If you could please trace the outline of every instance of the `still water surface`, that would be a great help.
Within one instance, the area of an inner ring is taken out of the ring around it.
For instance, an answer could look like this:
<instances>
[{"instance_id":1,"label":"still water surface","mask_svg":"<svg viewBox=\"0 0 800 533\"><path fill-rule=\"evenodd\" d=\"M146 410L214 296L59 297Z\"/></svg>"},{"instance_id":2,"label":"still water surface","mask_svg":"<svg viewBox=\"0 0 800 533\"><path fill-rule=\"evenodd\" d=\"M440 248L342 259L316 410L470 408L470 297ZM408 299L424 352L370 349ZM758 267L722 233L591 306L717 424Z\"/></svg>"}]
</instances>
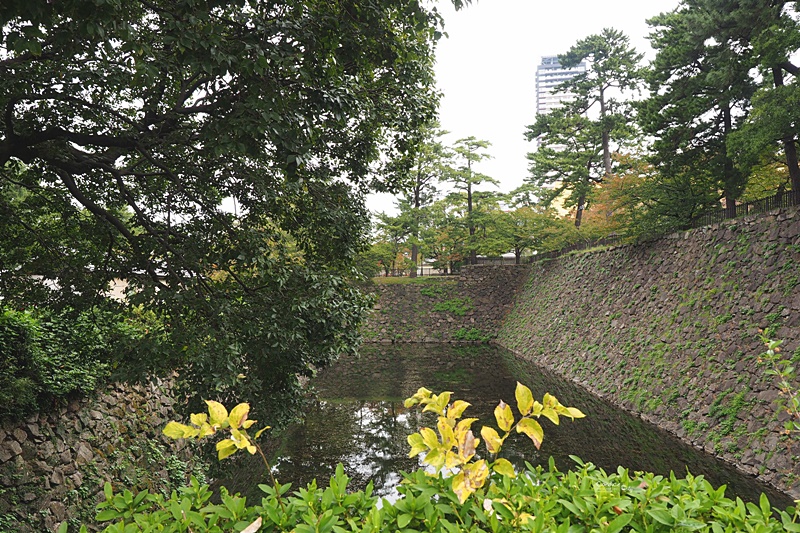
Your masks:
<instances>
[{"instance_id":1,"label":"still water surface","mask_svg":"<svg viewBox=\"0 0 800 533\"><path fill-rule=\"evenodd\" d=\"M454 392L453 399L463 399L473 404L464 415L481 419L473 426L477 432L483 423L494 426L493 409L501 399L514 406L514 390L517 380L528 386L539 401L546 391L555 395L563 404L580 408L587 416L574 422L564 418L558 427L542 418L546 437L539 451L521 434L506 443L503 455L518 467L523 467L525 461L546 466L551 455L562 472L574 464L568 455L576 455L608 471L616 471L618 464L633 470L649 471L668 476L671 470L681 477L688 471L695 475L703 475L715 486L728 485L727 495L754 501L765 491L773 504L782 508L792 503L788 496L683 443L671 435L623 411L501 348L485 346L451 346L383 345L363 348L360 357L343 359L321 373L312 383L318 394L309 406L305 421L289 429L272 451L275 475L281 483L292 482L293 488L303 486L315 478L324 487L338 463L342 463L353 488L363 488L370 480L374 483L376 495L392 497L402 471L411 471L419 466L417 458L409 459L406 437L423 425L435 428L435 420L403 407L403 400L424 386L437 393L447 389ZM236 475L219 481L230 489L252 497L260 497L256 484L270 482L259 474L264 468L255 458L248 458L252 463L237 466Z\"/></svg>"}]
</instances>

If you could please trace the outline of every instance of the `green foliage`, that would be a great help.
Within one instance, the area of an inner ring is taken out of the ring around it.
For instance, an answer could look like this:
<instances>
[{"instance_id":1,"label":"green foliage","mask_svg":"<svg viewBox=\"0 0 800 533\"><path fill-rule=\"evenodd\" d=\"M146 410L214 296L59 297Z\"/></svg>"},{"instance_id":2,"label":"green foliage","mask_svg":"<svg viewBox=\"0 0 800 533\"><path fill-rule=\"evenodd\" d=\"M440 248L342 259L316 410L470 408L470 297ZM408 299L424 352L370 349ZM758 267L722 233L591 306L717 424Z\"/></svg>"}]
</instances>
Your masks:
<instances>
[{"instance_id":1,"label":"green foliage","mask_svg":"<svg viewBox=\"0 0 800 533\"><path fill-rule=\"evenodd\" d=\"M434 304L433 310L437 312L448 312L458 316L465 316L467 312L473 309L472 301L469 297L461 298L457 297L440 302Z\"/></svg>"},{"instance_id":2,"label":"green foliage","mask_svg":"<svg viewBox=\"0 0 800 533\"><path fill-rule=\"evenodd\" d=\"M139 343L149 325L140 314L131 317L114 315L111 311L95 309L91 312L55 312L44 309L21 311L0 307L0 353L5 354L0 360L0 418L19 418L36 411L41 406L51 405L56 400L95 391L111 377L114 370Z\"/></svg>"},{"instance_id":3,"label":"green foliage","mask_svg":"<svg viewBox=\"0 0 800 533\"><path fill-rule=\"evenodd\" d=\"M447 287L440 284L428 284L420 289L420 294L433 298L437 298L443 296L448 293Z\"/></svg>"},{"instance_id":4,"label":"green foliage","mask_svg":"<svg viewBox=\"0 0 800 533\"><path fill-rule=\"evenodd\" d=\"M780 397L777 408L786 412L790 417L785 424L785 431L795 439L800 439L800 389L795 385L797 376L796 372L797 356L785 358L780 348L782 341L771 340L765 336L761 338L767 347L766 351L759 356L759 362L767 367L766 374L775 377L777 386L780 391Z\"/></svg>"},{"instance_id":5,"label":"green foliage","mask_svg":"<svg viewBox=\"0 0 800 533\"><path fill-rule=\"evenodd\" d=\"M491 337L479 329L480 328L460 328L453 333L452 336L453 340L473 342L475 341L484 342L488 342L491 338Z\"/></svg>"},{"instance_id":6,"label":"green foliage","mask_svg":"<svg viewBox=\"0 0 800 533\"><path fill-rule=\"evenodd\" d=\"M530 466L517 473L505 459L476 459L476 448L481 440L474 437L469 427L477 420L461 417L469 404L462 401L450 402L450 393L433 394L424 388L407 401L408 405L419 403L438 416L437 431L426 427L409 437L413 454L428 451L423 461L435 467L435 475L421 469L404 475L398 490L400 498L394 502L373 497L371 483L365 490L347 491L349 480L339 464L326 489L318 487L316 480L292 492L289 484L259 485L264 495L259 503L248 505L246 499L221 490L216 504L208 487L193 479L191 484L167 496L149 492L113 491L109 483L104 488L105 501L98 505L97 521L105 524L104 533L122 533L144 531L224 533L232 530L248 533L290 531L301 533L386 532L456 533L462 531L520 532L627 531L662 533L673 531L757 531L761 532L800 531L800 515L793 506L783 510L773 509L764 495L757 504L725 497L725 487L714 488L702 476L666 477L619 468L612 474L574 457L576 469L560 473L551 459L548 469ZM533 417L544 416L556 422L559 414L579 416L583 413L563 407L549 394L539 404L526 386L518 385L515 395L520 418L515 420L511 407L501 401L494 413L499 430L487 426L480 432L491 452L497 451L511 432L522 432L541 443L541 434ZM447 465L460 467L448 475ZM66 521L58 533L68 533Z\"/></svg>"},{"instance_id":7,"label":"green foliage","mask_svg":"<svg viewBox=\"0 0 800 533\"><path fill-rule=\"evenodd\" d=\"M432 120L438 99L432 70L435 45L443 33L440 13L416 0L357 0L345 3L310 0L263 1L159 0L144 3L73 0L29 3L14 1L0 4L0 108L0 257L0 299L16 308L91 309L104 299L111 280L124 279L131 283L125 305L156 311L163 328L132 353L136 375L179 370L178 392L211 393L227 399L263 393L274 410L291 410L298 404L297 376L305 376L358 345L357 326L368 310L369 300L350 285L354 258L365 247L370 227L363 197L369 190L397 191L403 182L380 167L408 153L421 127ZM245 379L236 378L241 368L248 369Z\"/></svg>"}]
</instances>

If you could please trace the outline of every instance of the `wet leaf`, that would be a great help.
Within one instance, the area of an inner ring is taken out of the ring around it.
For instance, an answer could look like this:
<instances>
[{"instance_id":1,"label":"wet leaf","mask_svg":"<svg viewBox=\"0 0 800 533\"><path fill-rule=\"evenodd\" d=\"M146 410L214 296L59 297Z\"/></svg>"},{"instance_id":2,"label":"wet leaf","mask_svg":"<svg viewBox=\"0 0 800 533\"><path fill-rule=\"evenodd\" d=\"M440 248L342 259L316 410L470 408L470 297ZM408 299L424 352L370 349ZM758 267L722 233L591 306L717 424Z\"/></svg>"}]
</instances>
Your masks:
<instances>
[{"instance_id":1,"label":"wet leaf","mask_svg":"<svg viewBox=\"0 0 800 533\"><path fill-rule=\"evenodd\" d=\"M222 427L228 418L228 413L226 408L221 403L211 400L205 400L208 407L210 419L209 422L212 426L218 427Z\"/></svg>"},{"instance_id":2,"label":"wet leaf","mask_svg":"<svg viewBox=\"0 0 800 533\"><path fill-rule=\"evenodd\" d=\"M515 478L516 476L513 466L507 459L501 458L494 462L492 467L494 471L500 474L511 478Z\"/></svg>"},{"instance_id":3,"label":"wet leaf","mask_svg":"<svg viewBox=\"0 0 800 533\"><path fill-rule=\"evenodd\" d=\"M541 445L544 435L541 425L535 420L528 418L524 418L517 424L517 432L526 434L533 442L536 448L539 449Z\"/></svg>"},{"instance_id":4,"label":"wet leaf","mask_svg":"<svg viewBox=\"0 0 800 533\"><path fill-rule=\"evenodd\" d=\"M499 404L494 411L495 417L499 428L507 433L510 430L514 422L514 418L513 413L510 407L501 400Z\"/></svg>"},{"instance_id":5,"label":"wet leaf","mask_svg":"<svg viewBox=\"0 0 800 533\"><path fill-rule=\"evenodd\" d=\"M533 407L533 402L534 402L531 390L526 386L518 382L517 382L515 394L518 409L521 415L524 416L529 415Z\"/></svg>"},{"instance_id":6,"label":"wet leaf","mask_svg":"<svg viewBox=\"0 0 800 533\"><path fill-rule=\"evenodd\" d=\"M497 432L494 428L488 426L484 426L481 430L481 435L485 442L487 448L490 453L494 454L498 453L502 446L503 441Z\"/></svg>"}]
</instances>

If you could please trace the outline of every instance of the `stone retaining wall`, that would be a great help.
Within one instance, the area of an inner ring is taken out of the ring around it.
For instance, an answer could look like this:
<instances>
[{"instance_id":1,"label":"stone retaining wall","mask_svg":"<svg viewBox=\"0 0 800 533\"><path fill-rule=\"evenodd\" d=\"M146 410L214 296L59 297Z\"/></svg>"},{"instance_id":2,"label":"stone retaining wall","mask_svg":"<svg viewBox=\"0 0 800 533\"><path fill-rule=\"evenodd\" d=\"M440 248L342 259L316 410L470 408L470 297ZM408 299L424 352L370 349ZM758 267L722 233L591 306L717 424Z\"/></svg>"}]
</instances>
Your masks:
<instances>
[{"instance_id":1,"label":"stone retaining wall","mask_svg":"<svg viewBox=\"0 0 800 533\"><path fill-rule=\"evenodd\" d=\"M781 429L787 413L776 414L777 389L757 359L763 349L758 330L765 330L772 338L784 340L784 354L800 363L800 212L795 208L757 217L729 220L717 225L678 234L650 243L564 257L534 265L526 285L517 295L516 303L499 332L497 343L580 384L591 391L784 490L800 498L800 449L792 450Z\"/></svg>"},{"instance_id":2,"label":"stone retaining wall","mask_svg":"<svg viewBox=\"0 0 800 533\"><path fill-rule=\"evenodd\" d=\"M94 518L96 503L103 500L102 489L105 481L110 481L115 488L170 490L185 483L191 470L202 476L202 470L192 464L191 451L184 442L169 441L159 433L167 421L173 418L172 401L164 384L155 383L147 386L113 386L102 392L94 399L85 398L29 418L22 423L0 425L0 533L18 533L54 531L62 521L70 520L73 525Z\"/></svg>"},{"instance_id":3,"label":"stone retaining wall","mask_svg":"<svg viewBox=\"0 0 800 533\"><path fill-rule=\"evenodd\" d=\"M527 277L528 266L477 265L465 267L458 277L431 277L409 284L377 284L372 288L378 297L378 302L362 330L366 342L394 343L415 342L487 342L495 337L502 320L510 311L515 293Z\"/></svg>"}]
</instances>

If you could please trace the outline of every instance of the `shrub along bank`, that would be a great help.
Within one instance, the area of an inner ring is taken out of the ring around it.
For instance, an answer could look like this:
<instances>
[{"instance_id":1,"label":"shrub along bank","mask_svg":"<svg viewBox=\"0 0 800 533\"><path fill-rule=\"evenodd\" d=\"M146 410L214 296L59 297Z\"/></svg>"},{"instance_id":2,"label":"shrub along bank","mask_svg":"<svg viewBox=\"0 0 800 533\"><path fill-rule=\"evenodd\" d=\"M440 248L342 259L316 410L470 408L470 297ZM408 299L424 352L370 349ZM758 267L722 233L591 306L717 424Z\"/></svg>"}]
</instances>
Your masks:
<instances>
[{"instance_id":1,"label":"shrub along bank","mask_svg":"<svg viewBox=\"0 0 800 533\"><path fill-rule=\"evenodd\" d=\"M143 317L123 317L111 311L95 310L76 313L66 310L59 312L34 308L22 311L6 308L0 305L0 407L0 420L19 420L37 412L41 408L47 411L62 400L66 400L95 391L107 384L112 371L125 356L148 327Z\"/></svg>"},{"instance_id":2,"label":"shrub along bank","mask_svg":"<svg viewBox=\"0 0 800 533\"><path fill-rule=\"evenodd\" d=\"M420 403L437 416L436 430L426 427L408 437L412 456L426 452L422 461L429 467L404 475L398 490L402 498L392 502L373 497L371 484L363 491L347 492L348 479L339 465L327 488L319 488L316 481L294 492L274 479L260 487L264 494L260 504L248 506L246 500L221 490L220 504L210 504L211 492L196 481L168 497L147 491L115 493L107 483L104 502L98 506L98 521L109 523L104 532L152 531L259 532L333 533L426 532L433 533L547 531L566 533L584 531L621 532L724 531L800 531L797 509L775 510L763 495L758 505L726 498L724 487L716 489L703 479L690 476L683 479L630 472L622 468L610 474L577 460L577 469L564 473L557 471L552 459L548 470L528 465L525 471L515 472L510 462L499 456L504 440L513 432L525 433L537 448L545 436L538 419L582 418L580 410L562 405L547 393L539 403L525 386L517 385L515 409L501 401L495 410L496 427L484 426L480 431L485 451L483 458L475 454L481 440L474 437L471 427L478 420L462 417L469 404L459 400L451 402L450 393L433 394L424 388L406 401L406 408ZM239 404L229 414L221 404L209 401L209 414L193 414L191 426L170 422L164 432L174 438L201 438L225 432L217 447L221 459L240 450L260 451L257 442L248 435L247 428L256 423L247 419L248 404ZM66 523L58 531L67 533ZM271 468L264 457L266 471Z\"/></svg>"}]
</instances>

